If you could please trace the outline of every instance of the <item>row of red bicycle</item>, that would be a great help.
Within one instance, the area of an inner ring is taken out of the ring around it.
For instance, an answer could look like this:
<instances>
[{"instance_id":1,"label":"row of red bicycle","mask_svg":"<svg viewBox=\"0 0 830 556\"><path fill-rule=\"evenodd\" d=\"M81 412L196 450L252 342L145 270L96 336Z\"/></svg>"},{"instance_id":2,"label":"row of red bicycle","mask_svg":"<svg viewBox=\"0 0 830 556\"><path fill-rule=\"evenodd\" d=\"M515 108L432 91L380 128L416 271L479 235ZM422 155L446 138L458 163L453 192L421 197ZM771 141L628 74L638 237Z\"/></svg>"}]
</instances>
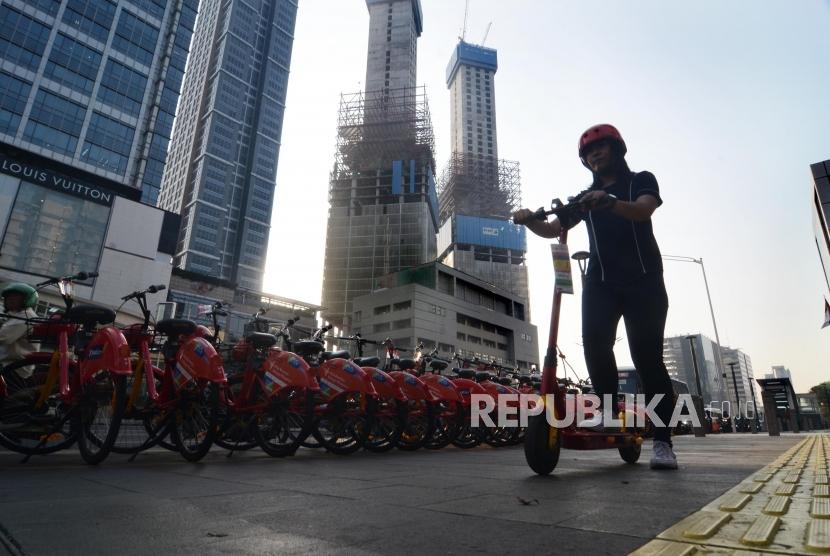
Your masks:
<instances>
[{"instance_id":1,"label":"row of red bicycle","mask_svg":"<svg viewBox=\"0 0 830 556\"><path fill-rule=\"evenodd\" d=\"M156 445L179 452L187 461L199 461L215 444L232 452L258 447L271 456L290 456L301 447L321 447L336 454L348 454L363 448L370 451L438 449L451 445L469 449L483 443L498 447L521 443L524 428L472 426L472 394L500 395L538 392L538 381L497 376L496 367L457 360L458 368L450 369L450 362L416 348L412 358L403 358L389 340L381 343L386 355L382 369L379 357L362 357L365 344L375 344L358 336L332 339L338 342L352 342L357 358L346 351L325 351L330 325L315 332L308 340L292 341L293 320L283 323L267 319L264 308L251 317L244 339L232 345L221 344L218 317L227 314L220 302L212 307L213 330L189 320L169 319L153 323L146 296L166 289L160 285L126 295L122 300L139 304L144 322L123 328L115 327L115 310L73 303L72 283L94 277L96 273L81 273L40 283L37 288L58 285L66 310L31 323L32 338L55 347L6 366L0 372L0 445L30 457L64 449L76 443L84 460L93 465L104 460L110 452L136 455Z\"/></svg>"}]
</instances>

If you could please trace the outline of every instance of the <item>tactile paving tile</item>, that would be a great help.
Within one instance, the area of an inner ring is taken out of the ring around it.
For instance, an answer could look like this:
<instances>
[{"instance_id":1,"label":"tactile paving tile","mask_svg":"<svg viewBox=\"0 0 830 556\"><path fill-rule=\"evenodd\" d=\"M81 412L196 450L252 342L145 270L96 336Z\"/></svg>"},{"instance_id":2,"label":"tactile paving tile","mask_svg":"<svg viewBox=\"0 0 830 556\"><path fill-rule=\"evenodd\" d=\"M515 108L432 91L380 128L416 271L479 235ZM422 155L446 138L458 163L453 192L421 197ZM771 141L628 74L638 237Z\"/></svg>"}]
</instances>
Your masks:
<instances>
[{"instance_id":1,"label":"tactile paving tile","mask_svg":"<svg viewBox=\"0 0 830 556\"><path fill-rule=\"evenodd\" d=\"M682 520L633 553L638 556L665 556L702 554L746 556L750 554L796 554L803 555L830 554L830 488L827 471L830 460L830 435L816 434L808 437L782 454L771 463L755 473L695 513Z\"/></svg>"}]
</instances>

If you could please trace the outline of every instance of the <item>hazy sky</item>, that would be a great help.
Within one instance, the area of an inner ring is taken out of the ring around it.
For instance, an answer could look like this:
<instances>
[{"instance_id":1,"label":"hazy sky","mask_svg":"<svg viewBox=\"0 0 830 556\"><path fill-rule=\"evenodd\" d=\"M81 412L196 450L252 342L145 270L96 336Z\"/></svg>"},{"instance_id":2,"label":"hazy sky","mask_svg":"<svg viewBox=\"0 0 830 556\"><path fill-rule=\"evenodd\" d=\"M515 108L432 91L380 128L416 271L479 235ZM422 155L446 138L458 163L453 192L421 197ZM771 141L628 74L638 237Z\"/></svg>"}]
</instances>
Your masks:
<instances>
[{"instance_id":1,"label":"hazy sky","mask_svg":"<svg viewBox=\"0 0 830 556\"><path fill-rule=\"evenodd\" d=\"M489 21L494 22L485 46L498 49L499 69L495 79L499 155L521 162L523 203L532 209L583 189L591 178L575 154L578 135L588 126L602 122L615 123L627 140L631 169L652 171L657 177L665 204L652 217L662 253L704 258L722 343L746 351L759 377L774 364L791 368L798 392L829 378L830 328L821 330L826 289L812 233L810 163L830 158L830 4L826 1L696 0L687 2L588 0L471 0L467 41L480 42ZM320 302L327 212L328 175L333 164L339 94L362 90L366 64L368 14L363 0L300 0L264 290L314 303ZM444 80L446 65L460 33L464 14L464 0L423 0L424 30L418 44L418 83L426 85L435 130L439 173L449 155L450 99ZM670 302L666 335L699 332L714 337L699 265L667 261L665 273ZM530 235L531 312L544 351L553 288L549 241ZM565 298L559 345L582 376L586 375L580 347L580 300L578 296ZM583 226L570 235L571 252L588 248ZM616 348L619 365L631 363L625 340Z\"/></svg>"}]
</instances>

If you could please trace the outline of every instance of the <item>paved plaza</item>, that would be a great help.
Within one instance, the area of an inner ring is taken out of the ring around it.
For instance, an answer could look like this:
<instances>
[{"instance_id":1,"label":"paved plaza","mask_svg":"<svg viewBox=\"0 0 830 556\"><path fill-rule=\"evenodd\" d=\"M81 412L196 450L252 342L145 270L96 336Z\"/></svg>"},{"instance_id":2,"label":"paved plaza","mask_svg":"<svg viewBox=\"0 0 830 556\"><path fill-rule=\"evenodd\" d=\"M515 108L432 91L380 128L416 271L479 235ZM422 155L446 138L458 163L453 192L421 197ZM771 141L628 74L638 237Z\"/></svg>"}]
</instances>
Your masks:
<instances>
[{"instance_id":1,"label":"paved plaza","mask_svg":"<svg viewBox=\"0 0 830 556\"><path fill-rule=\"evenodd\" d=\"M548 477L534 476L526 465L521 447L494 449L487 447L379 454L361 452L345 458L303 448L292 459L271 459L257 450L228 457L217 447L200 464L188 464L172 453L153 450L128 463L126 456L113 455L99 467L86 466L74 450L39 458L22 465L18 455L0 451L0 538L12 554L335 554L515 554L623 554L633 551L756 472L808 436L786 434L775 439L765 435L735 434L674 438L681 468L676 472L649 470L650 442L646 442L639 465L624 464L615 451L563 451L558 468Z\"/></svg>"}]
</instances>

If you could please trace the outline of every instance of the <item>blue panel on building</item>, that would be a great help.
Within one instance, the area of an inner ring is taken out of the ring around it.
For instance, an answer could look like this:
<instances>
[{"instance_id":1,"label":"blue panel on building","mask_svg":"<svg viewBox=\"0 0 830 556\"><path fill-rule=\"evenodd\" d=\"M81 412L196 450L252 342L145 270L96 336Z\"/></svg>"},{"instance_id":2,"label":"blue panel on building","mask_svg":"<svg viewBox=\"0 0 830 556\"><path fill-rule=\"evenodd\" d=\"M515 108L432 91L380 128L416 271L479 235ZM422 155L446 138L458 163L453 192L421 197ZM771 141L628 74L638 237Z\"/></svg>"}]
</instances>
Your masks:
<instances>
[{"instance_id":1,"label":"blue panel on building","mask_svg":"<svg viewBox=\"0 0 830 556\"><path fill-rule=\"evenodd\" d=\"M403 193L402 188L402 165L403 161L397 160L393 162L392 190L392 194L397 194L399 195Z\"/></svg>"},{"instance_id":2,"label":"blue panel on building","mask_svg":"<svg viewBox=\"0 0 830 556\"><path fill-rule=\"evenodd\" d=\"M526 235L524 226L518 226L507 220L457 215L454 224L454 239L456 243L477 245L489 247L503 248L518 251L526 251Z\"/></svg>"},{"instance_id":3,"label":"blue panel on building","mask_svg":"<svg viewBox=\"0 0 830 556\"><path fill-rule=\"evenodd\" d=\"M410 193L415 193L416 191L416 160L410 160Z\"/></svg>"},{"instance_id":4,"label":"blue panel on building","mask_svg":"<svg viewBox=\"0 0 830 556\"><path fill-rule=\"evenodd\" d=\"M461 41L455 49L447 67L446 76L447 86L449 87L457 70L460 65L467 65L495 72L498 66L497 61L497 50L480 46L474 45Z\"/></svg>"}]
</instances>

